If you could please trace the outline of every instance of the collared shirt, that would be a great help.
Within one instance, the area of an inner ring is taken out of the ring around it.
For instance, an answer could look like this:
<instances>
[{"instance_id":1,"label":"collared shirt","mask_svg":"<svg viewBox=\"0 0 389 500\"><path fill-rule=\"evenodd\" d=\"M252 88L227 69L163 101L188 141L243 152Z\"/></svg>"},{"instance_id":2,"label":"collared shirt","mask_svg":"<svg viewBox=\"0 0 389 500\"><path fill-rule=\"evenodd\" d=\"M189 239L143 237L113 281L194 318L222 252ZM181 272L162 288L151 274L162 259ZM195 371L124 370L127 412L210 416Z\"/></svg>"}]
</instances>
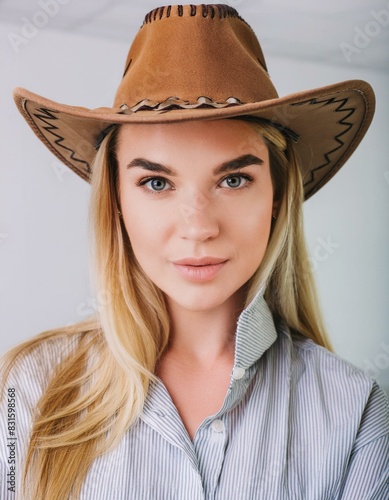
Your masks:
<instances>
[{"instance_id":1,"label":"collared shirt","mask_svg":"<svg viewBox=\"0 0 389 500\"><path fill-rule=\"evenodd\" d=\"M275 323L261 292L242 313L237 324L234 368L224 402L219 411L203 421L191 441L165 386L160 380L152 384L140 419L125 435L117 448L94 461L83 484L81 500L205 500L301 500L389 500L389 408L387 396L365 373L310 340L295 335L281 322ZM45 342L12 373L9 383L15 390L16 408L16 454L23 457L31 423L31 413L55 366L72 348L72 342L66 339ZM6 424L3 420L0 456L1 500L17 498L7 490L6 475L9 471ZM22 472L19 464L17 474Z\"/></svg>"}]
</instances>

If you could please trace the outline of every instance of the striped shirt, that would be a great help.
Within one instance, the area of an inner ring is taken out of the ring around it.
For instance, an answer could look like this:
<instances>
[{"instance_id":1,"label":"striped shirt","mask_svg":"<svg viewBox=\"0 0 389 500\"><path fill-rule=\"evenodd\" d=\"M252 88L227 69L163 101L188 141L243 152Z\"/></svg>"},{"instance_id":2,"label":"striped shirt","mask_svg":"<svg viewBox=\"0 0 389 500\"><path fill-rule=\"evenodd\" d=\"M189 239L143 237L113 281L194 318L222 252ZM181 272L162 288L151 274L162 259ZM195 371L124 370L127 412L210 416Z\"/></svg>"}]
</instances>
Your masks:
<instances>
[{"instance_id":1,"label":"striped shirt","mask_svg":"<svg viewBox=\"0 0 389 500\"><path fill-rule=\"evenodd\" d=\"M140 419L125 435L117 448L94 461L84 482L81 495L81 500L174 500L254 500L258 499L275 500L301 499L314 500L389 500L389 409L387 396L365 373L309 340L295 335L281 322L275 323L262 294L258 295L240 316L237 327L234 368L223 405L218 412L204 420L191 440L165 387L161 381L152 384ZM71 348L71 342L65 338L45 342L13 370L9 384L15 389L16 415L17 455L23 456L31 423L31 413L56 364ZM8 457L7 428L3 420L1 428L0 487L1 500L17 498L7 487Z\"/></svg>"}]
</instances>

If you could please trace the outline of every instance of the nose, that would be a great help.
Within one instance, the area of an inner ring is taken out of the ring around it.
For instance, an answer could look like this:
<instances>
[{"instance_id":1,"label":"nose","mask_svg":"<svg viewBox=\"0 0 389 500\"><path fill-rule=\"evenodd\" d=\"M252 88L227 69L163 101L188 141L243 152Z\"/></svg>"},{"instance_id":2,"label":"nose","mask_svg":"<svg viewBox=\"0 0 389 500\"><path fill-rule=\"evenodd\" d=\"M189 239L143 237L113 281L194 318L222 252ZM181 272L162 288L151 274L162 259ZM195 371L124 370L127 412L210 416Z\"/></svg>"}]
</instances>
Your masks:
<instances>
[{"instance_id":1,"label":"nose","mask_svg":"<svg viewBox=\"0 0 389 500\"><path fill-rule=\"evenodd\" d=\"M215 210L211 202L207 197L200 193L196 192L182 200L179 206L180 228L181 238L188 239L195 241L203 241L214 238L219 234L220 229Z\"/></svg>"}]
</instances>

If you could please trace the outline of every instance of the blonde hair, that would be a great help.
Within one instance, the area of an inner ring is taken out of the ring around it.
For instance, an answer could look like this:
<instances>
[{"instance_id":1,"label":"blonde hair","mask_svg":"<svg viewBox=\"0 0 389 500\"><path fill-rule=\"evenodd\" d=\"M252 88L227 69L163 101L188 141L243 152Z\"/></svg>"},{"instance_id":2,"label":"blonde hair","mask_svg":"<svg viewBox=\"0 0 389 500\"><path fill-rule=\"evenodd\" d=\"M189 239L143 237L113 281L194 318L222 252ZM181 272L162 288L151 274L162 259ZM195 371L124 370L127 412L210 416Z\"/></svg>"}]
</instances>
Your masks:
<instances>
[{"instance_id":1,"label":"blonde hair","mask_svg":"<svg viewBox=\"0 0 389 500\"><path fill-rule=\"evenodd\" d=\"M304 200L304 193L300 165L292 140L278 130L272 123L258 119L249 121L250 125L255 128L268 145L275 200L280 202L279 210L265 254L260 266L255 275L251 278L249 290L247 297L247 303L251 300L258 289L262 286L266 286L265 297L273 315L283 318L289 327L302 335L331 350L332 348L326 332L318 298L315 281L312 272L304 234L302 204Z\"/></svg>"},{"instance_id":2,"label":"blonde hair","mask_svg":"<svg viewBox=\"0 0 389 500\"><path fill-rule=\"evenodd\" d=\"M100 455L114 448L140 416L157 361L165 350L169 336L169 319L162 293L145 275L136 260L119 214L117 162L115 156L118 127L108 133L101 145L94 161L91 200L91 221L94 253L93 258L97 289L106 300L100 302L98 317L70 327L46 332L10 351L5 359L3 379L7 376L14 362L35 350L41 343L64 336L75 338L76 348L60 364L39 401L26 458L23 498L46 500L78 497L85 477L92 462ZM274 315L284 319L290 328L324 346L330 347L324 330L303 234L302 213L303 190L299 165L291 141L271 124L257 123L252 124L268 144L275 195L279 197L280 205L277 220L273 225L267 249L261 265L247 285L247 304L261 286L266 286L265 297Z\"/></svg>"}]
</instances>

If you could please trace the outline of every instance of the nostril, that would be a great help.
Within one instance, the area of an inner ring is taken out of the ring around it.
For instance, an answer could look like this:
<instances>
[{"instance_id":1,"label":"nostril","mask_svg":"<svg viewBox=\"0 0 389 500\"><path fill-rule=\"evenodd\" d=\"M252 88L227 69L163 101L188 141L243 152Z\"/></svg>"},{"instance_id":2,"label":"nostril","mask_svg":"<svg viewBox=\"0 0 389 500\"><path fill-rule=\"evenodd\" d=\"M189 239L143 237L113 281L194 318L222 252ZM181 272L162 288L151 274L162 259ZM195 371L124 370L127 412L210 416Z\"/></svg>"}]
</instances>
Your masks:
<instances>
[{"instance_id":1,"label":"nostril","mask_svg":"<svg viewBox=\"0 0 389 500\"><path fill-rule=\"evenodd\" d=\"M182 214L182 228L181 230L183 238L199 241L203 241L207 239L216 237L219 233L219 225L215 217L213 217L210 213L194 209L192 206L181 206Z\"/></svg>"}]
</instances>

